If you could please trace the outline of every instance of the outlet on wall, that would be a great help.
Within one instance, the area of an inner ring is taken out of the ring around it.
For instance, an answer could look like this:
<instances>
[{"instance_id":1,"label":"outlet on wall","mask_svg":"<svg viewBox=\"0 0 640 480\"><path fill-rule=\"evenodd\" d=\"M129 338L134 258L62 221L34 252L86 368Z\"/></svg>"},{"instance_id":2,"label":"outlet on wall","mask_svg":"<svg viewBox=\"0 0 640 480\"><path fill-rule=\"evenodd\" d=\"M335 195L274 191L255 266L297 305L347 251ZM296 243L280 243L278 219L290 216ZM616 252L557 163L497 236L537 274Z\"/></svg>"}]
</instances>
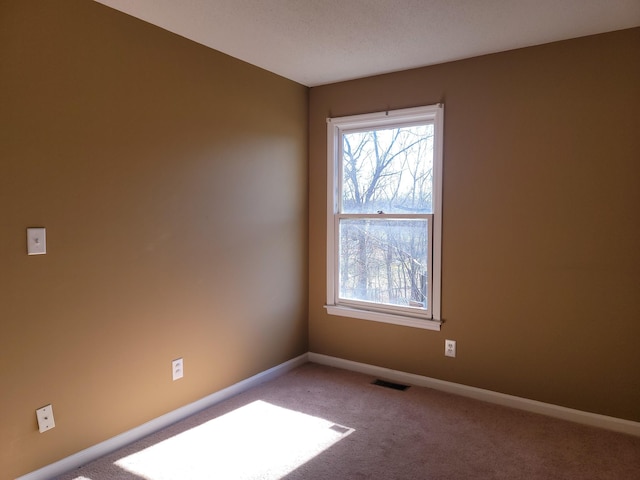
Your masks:
<instances>
[{"instance_id":1,"label":"outlet on wall","mask_svg":"<svg viewBox=\"0 0 640 480\"><path fill-rule=\"evenodd\" d=\"M172 361L172 375L173 381L174 381L183 377L184 375L184 371L183 358L179 358Z\"/></svg>"},{"instance_id":2,"label":"outlet on wall","mask_svg":"<svg viewBox=\"0 0 640 480\"><path fill-rule=\"evenodd\" d=\"M445 356L452 357L456 357L456 341L452 340L445 340Z\"/></svg>"}]
</instances>

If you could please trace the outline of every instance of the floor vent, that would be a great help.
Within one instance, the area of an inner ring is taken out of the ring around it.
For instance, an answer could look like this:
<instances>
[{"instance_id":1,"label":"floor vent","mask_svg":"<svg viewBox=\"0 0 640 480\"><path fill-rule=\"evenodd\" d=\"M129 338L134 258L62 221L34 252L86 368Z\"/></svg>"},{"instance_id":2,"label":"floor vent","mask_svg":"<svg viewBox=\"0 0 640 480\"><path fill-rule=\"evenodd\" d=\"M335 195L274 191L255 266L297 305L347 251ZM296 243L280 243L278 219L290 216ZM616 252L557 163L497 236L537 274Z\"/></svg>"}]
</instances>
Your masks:
<instances>
[{"instance_id":1,"label":"floor vent","mask_svg":"<svg viewBox=\"0 0 640 480\"><path fill-rule=\"evenodd\" d=\"M407 385L399 384L378 379L374 381L371 384L387 388L403 391L409 388L409 386Z\"/></svg>"},{"instance_id":2,"label":"floor vent","mask_svg":"<svg viewBox=\"0 0 640 480\"><path fill-rule=\"evenodd\" d=\"M335 424L331 426L330 429L337 432L341 434L344 434L350 431L351 429L348 428L340 425Z\"/></svg>"}]
</instances>

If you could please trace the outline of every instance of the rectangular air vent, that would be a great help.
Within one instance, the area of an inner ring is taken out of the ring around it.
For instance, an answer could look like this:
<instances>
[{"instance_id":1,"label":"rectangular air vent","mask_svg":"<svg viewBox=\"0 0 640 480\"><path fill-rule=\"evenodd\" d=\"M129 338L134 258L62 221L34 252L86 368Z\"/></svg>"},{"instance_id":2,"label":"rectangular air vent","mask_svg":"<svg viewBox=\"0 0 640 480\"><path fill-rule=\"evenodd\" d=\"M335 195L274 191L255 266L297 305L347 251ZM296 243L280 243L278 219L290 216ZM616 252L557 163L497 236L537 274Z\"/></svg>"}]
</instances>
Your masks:
<instances>
[{"instance_id":1,"label":"rectangular air vent","mask_svg":"<svg viewBox=\"0 0 640 480\"><path fill-rule=\"evenodd\" d=\"M383 387L403 391L409 388L409 386L407 385L399 384L378 379L374 381L373 380L372 384Z\"/></svg>"},{"instance_id":2,"label":"rectangular air vent","mask_svg":"<svg viewBox=\"0 0 640 480\"><path fill-rule=\"evenodd\" d=\"M331 426L330 429L338 433L343 434L350 432L352 429L339 425L335 424Z\"/></svg>"}]
</instances>

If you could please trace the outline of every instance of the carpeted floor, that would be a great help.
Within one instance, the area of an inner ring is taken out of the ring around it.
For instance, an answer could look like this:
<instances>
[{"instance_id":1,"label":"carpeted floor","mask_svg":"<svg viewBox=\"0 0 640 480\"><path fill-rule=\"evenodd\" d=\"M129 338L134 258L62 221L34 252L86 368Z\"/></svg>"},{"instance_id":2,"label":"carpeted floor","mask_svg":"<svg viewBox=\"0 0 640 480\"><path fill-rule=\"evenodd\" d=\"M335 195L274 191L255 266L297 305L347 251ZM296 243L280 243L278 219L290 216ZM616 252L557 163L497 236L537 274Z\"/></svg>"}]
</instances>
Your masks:
<instances>
[{"instance_id":1,"label":"carpeted floor","mask_svg":"<svg viewBox=\"0 0 640 480\"><path fill-rule=\"evenodd\" d=\"M588 427L419 387L411 387L404 391L373 385L369 376L313 364L307 364L280 377L197 414L175 425L65 475L57 480L188 480L237 479L401 479L405 480L466 479L640 479L640 438Z\"/></svg>"}]
</instances>

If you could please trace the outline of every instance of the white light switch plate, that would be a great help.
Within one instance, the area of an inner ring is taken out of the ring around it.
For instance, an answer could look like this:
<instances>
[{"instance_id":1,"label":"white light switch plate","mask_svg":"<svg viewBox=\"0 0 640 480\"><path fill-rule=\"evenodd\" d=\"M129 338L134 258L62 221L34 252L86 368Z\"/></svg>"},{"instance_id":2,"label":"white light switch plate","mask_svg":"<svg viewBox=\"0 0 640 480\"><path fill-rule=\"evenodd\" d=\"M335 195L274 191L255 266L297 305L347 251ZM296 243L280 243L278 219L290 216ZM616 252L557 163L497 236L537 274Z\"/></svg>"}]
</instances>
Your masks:
<instances>
[{"instance_id":1,"label":"white light switch plate","mask_svg":"<svg viewBox=\"0 0 640 480\"><path fill-rule=\"evenodd\" d=\"M48 405L43 407L36 410L36 414L38 422L39 428L39 432L42 433L55 427L54 417L53 416L52 405Z\"/></svg>"},{"instance_id":2,"label":"white light switch plate","mask_svg":"<svg viewBox=\"0 0 640 480\"><path fill-rule=\"evenodd\" d=\"M39 255L46 254L46 232L45 228L27 228L27 247L28 255Z\"/></svg>"}]
</instances>

